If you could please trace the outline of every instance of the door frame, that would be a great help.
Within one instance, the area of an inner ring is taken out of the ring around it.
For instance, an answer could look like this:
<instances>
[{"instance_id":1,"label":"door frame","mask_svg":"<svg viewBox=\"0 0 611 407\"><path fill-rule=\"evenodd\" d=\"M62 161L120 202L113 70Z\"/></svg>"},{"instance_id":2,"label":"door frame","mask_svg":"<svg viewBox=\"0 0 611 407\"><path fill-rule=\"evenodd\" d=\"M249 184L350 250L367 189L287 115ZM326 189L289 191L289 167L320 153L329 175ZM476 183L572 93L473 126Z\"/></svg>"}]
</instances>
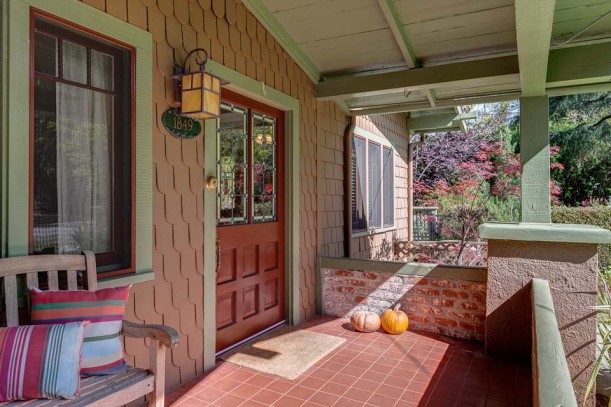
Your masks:
<instances>
[{"instance_id":1,"label":"door frame","mask_svg":"<svg viewBox=\"0 0 611 407\"><path fill-rule=\"evenodd\" d=\"M299 101L292 97L213 61L208 60L206 67L208 71L230 82L223 87L247 97L281 110L285 112L284 123L285 150L284 155L285 180L283 190L285 201L285 312L287 322L291 325L296 325L301 321L299 283L299 202L300 194L299 171ZM204 246L203 250L204 286L203 312L204 316L204 344L203 355L205 372L215 366L216 324L216 190L210 191L204 190ZM211 175L217 176L216 153L217 148L216 131L216 119L205 120L204 129L204 177Z\"/></svg>"}]
</instances>

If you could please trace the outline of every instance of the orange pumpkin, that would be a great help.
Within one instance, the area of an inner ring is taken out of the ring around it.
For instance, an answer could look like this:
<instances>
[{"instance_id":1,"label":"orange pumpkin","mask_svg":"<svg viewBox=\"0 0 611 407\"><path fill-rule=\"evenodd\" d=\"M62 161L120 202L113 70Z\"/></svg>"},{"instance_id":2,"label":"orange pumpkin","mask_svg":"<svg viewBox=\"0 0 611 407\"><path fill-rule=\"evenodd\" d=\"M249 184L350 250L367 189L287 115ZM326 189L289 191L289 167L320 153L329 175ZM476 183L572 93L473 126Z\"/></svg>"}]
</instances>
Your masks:
<instances>
[{"instance_id":1,"label":"orange pumpkin","mask_svg":"<svg viewBox=\"0 0 611 407\"><path fill-rule=\"evenodd\" d=\"M380 326L380 318L378 314L374 312L364 311L357 311L352 315L351 319L351 323L354 328L358 331L367 333L376 331Z\"/></svg>"},{"instance_id":2,"label":"orange pumpkin","mask_svg":"<svg viewBox=\"0 0 611 407\"><path fill-rule=\"evenodd\" d=\"M382 327L387 333L392 334L400 334L406 331L408 327L408 317L403 311L399 310L401 304L397 304L393 309L388 309L384 311L381 317L381 323Z\"/></svg>"}]
</instances>

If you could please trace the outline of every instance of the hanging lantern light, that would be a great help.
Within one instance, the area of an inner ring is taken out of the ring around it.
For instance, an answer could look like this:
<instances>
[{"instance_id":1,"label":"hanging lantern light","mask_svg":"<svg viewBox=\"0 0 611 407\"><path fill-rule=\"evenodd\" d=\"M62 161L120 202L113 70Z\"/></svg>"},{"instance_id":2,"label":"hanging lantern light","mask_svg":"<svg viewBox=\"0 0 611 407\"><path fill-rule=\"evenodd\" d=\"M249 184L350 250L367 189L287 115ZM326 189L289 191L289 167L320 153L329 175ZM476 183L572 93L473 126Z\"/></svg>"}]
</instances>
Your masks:
<instances>
[{"instance_id":1,"label":"hanging lantern light","mask_svg":"<svg viewBox=\"0 0 611 407\"><path fill-rule=\"evenodd\" d=\"M205 65L208 59L208 54L206 50L202 48L196 48L186 55L181 71L174 77L180 81L179 85L181 106L181 115L203 120L204 119L217 118L220 114L220 106L221 86L227 82L205 70ZM199 70L191 72L187 70L188 59L194 54L195 62L199 67Z\"/></svg>"}]
</instances>

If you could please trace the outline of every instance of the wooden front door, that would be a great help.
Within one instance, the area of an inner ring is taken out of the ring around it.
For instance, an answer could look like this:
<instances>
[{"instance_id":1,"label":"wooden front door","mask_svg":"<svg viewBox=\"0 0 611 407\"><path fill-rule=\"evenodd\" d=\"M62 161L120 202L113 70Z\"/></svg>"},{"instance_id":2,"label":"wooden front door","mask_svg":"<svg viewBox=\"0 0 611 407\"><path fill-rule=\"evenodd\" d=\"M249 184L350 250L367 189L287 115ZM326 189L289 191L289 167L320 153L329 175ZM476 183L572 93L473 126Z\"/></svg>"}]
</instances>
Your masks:
<instances>
[{"instance_id":1,"label":"wooden front door","mask_svg":"<svg viewBox=\"0 0 611 407\"><path fill-rule=\"evenodd\" d=\"M217 193L217 265L216 290L217 312L216 320L217 332L216 351L220 351L285 319L284 215L283 130L283 112L228 91L224 89L221 115L218 121L217 142L217 172L219 183Z\"/></svg>"}]
</instances>

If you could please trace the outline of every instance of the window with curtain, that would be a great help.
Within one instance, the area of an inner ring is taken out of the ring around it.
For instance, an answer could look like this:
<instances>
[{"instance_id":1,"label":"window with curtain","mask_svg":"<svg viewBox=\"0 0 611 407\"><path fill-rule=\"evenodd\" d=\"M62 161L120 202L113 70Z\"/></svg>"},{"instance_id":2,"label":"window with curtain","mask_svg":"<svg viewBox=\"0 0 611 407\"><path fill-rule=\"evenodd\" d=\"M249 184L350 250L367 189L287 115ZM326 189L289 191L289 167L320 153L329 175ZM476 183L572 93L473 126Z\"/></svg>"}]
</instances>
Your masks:
<instances>
[{"instance_id":1,"label":"window with curtain","mask_svg":"<svg viewBox=\"0 0 611 407\"><path fill-rule=\"evenodd\" d=\"M352 229L354 233L366 231L373 231L394 226L394 171L393 150L390 145L384 145L360 135L354 134L352 138L351 166L352 204Z\"/></svg>"},{"instance_id":2,"label":"window with curtain","mask_svg":"<svg viewBox=\"0 0 611 407\"><path fill-rule=\"evenodd\" d=\"M132 271L133 262L132 166L133 162L131 112L131 50L83 32L40 18L35 18L33 37L34 66L32 80L33 94L31 188L31 250L33 254L50 253L67 254L90 250L95 251L100 272Z\"/></svg>"}]
</instances>

